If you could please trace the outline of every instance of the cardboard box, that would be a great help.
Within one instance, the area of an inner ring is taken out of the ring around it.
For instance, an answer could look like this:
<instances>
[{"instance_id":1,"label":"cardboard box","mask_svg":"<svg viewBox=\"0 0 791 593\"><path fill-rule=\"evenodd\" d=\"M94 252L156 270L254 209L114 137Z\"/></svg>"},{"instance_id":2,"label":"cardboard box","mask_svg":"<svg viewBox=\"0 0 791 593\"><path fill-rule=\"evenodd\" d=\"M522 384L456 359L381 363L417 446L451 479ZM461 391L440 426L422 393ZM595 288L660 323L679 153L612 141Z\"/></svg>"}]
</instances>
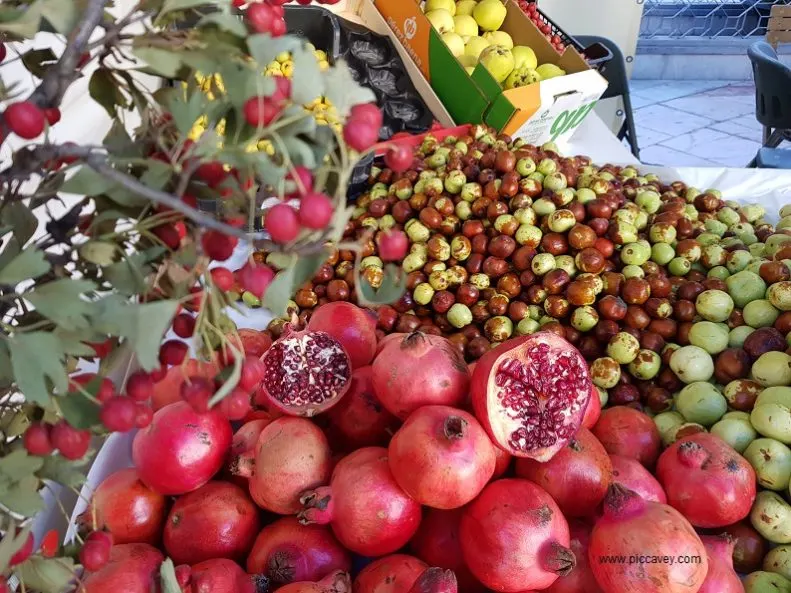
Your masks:
<instances>
[{"instance_id":1,"label":"cardboard box","mask_svg":"<svg viewBox=\"0 0 791 593\"><path fill-rule=\"evenodd\" d=\"M607 82L599 73L591 69L579 53L570 47L559 56L547 39L513 0L505 0L507 15L501 30L508 32L516 45L525 45L534 49L540 63L554 63L566 71L568 75L505 91L480 63L470 77L450 51L422 12L417 0L366 0L373 3L409 56L456 123L485 123L513 137L523 138L533 144L567 140L592 109L607 87Z\"/></svg>"}]
</instances>

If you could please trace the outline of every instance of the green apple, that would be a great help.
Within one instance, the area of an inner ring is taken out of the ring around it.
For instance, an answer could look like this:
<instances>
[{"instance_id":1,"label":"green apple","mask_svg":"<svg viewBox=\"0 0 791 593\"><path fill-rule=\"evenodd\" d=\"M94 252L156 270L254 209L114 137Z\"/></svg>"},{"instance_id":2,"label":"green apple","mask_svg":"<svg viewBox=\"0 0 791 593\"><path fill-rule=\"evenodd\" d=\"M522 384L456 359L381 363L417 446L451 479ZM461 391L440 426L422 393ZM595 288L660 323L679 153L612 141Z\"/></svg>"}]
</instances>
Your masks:
<instances>
[{"instance_id":1,"label":"green apple","mask_svg":"<svg viewBox=\"0 0 791 593\"><path fill-rule=\"evenodd\" d=\"M456 14L456 5L454 0L427 0L424 7L424 12L427 13L435 10L442 9L446 10L451 13L452 16Z\"/></svg>"},{"instance_id":2,"label":"green apple","mask_svg":"<svg viewBox=\"0 0 791 593\"><path fill-rule=\"evenodd\" d=\"M426 13L426 17L435 29L441 34L450 32L454 32L454 22L453 17L450 12L444 9L438 9Z\"/></svg>"},{"instance_id":3,"label":"green apple","mask_svg":"<svg viewBox=\"0 0 791 593\"><path fill-rule=\"evenodd\" d=\"M478 62L477 58L467 54L463 54L457 57L458 60L465 68L470 67L475 67Z\"/></svg>"},{"instance_id":4,"label":"green apple","mask_svg":"<svg viewBox=\"0 0 791 593\"><path fill-rule=\"evenodd\" d=\"M513 40L509 34L503 31L490 31L483 34L483 38L488 40L491 45L499 45L507 49L511 49L515 46Z\"/></svg>"},{"instance_id":5,"label":"green apple","mask_svg":"<svg viewBox=\"0 0 791 593\"><path fill-rule=\"evenodd\" d=\"M472 15L474 9L477 4L477 0L459 0L456 4L456 16L463 15Z\"/></svg>"},{"instance_id":6,"label":"green apple","mask_svg":"<svg viewBox=\"0 0 791 593\"><path fill-rule=\"evenodd\" d=\"M498 46L489 46L481 53L479 61L490 73L497 82L501 83L505 81L514 69L514 59L513 55L509 49Z\"/></svg>"},{"instance_id":7,"label":"green apple","mask_svg":"<svg viewBox=\"0 0 791 593\"><path fill-rule=\"evenodd\" d=\"M523 66L516 68L510 73L505 82L504 87L508 89L518 88L532 84L541 80L541 77L535 69L526 66Z\"/></svg>"},{"instance_id":8,"label":"green apple","mask_svg":"<svg viewBox=\"0 0 791 593\"><path fill-rule=\"evenodd\" d=\"M490 43L482 37L475 36L470 38L467 42L465 46L465 54L469 55L477 59L478 59L483 51L490 46Z\"/></svg>"},{"instance_id":9,"label":"green apple","mask_svg":"<svg viewBox=\"0 0 791 593\"><path fill-rule=\"evenodd\" d=\"M515 60L515 69L518 69L524 66L531 69L535 69L538 64L536 55L533 49L527 46L516 46L511 49Z\"/></svg>"},{"instance_id":10,"label":"green apple","mask_svg":"<svg viewBox=\"0 0 791 593\"><path fill-rule=\"evenodd\" d=\"M461 37L461 36L454 32L441 34L441 37L443 41L448 47L453 55L457 57L464 54L465 48L464 42Z\"/></svg>"},{"instance_id":11,"label":"green apple","mask_svg":"<svg viewBox=\"0 0 791 593\"><path fill-rule=\"evenodd\" d=\"M507 14L507 10L501 0L482 0L473 8L473 16L481 29L488 31L496 31L501 27Z\"/></svg>"},{"instance_id":12,"label":"green apple","mask_svg":"<svg viewBox=\"0 0 791 593\"><path fill-rule=\"evenodd\" d=\"M474 18L469 15L456 15L454 18L454 31L463 37L477 36L479 32L477 24Z\"/></svg>"},{"instance_id":13,"label":"green apple","mask_svg":"<svg viewBox=\"0 0 791 593\"><path fill-rule=\"evenodd\" d=\"M536 70L541 77L542 81L556 77L564 76L567 72L556 65L547 63L538 66Z\"/></svg>"}]
</instances>

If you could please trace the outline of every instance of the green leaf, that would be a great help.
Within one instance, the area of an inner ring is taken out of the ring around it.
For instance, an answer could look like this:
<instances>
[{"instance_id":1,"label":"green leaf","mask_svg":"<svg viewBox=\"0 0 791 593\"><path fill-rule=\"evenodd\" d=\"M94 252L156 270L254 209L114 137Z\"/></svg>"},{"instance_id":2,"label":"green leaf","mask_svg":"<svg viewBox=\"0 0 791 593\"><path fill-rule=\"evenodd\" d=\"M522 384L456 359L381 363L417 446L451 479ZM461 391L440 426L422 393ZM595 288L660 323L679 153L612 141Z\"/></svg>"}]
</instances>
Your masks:
<instances>
[{"instance_id":1,"label":"green leaf","mask_svg":"<svg viewBox=\"0 0 791 593\"><path fill-rule=\"evenodd\" d=\"M324 77L324 94L333 104L341 117L347 116L352 106L362 103L376 102L376 97L372 91L356 82L352 76L350 69L344 60L339 60L335 66L322 73Z\"/></svg>"},{"instance_id":2,"label":"green leaf","mask_svg":"<svg viewBox=\"0 0 791 593\"><path fill-rule=\"evenodd\" d=\"M99 406L79 391L74 391L65 394L57 398L57 403L62 414L69 424L79 429L88 429L100 424L100 419L99 414L100 410ZM95 387L90 385L94 380L84 387L87 391L95 393L98 389L98 380Z\"/></svg>"},{"instance_id":3,"label":"green leaf","mask_svg":"<svg viewBox=\"0 0 791 593\"><path fill-rule=\"evenodd\" d=\"M292 81L292 100L298 104L307 104L324 94L324 80L314 53L303 46L299 49L293 52L294 71Z\"/></svg>"},{"instance_id":4,"label":"green leaf","mask_svg":"<svg viewBox=\"0 0 791 593\"><path fill-rule=\"evenodd\" d=\"M44 509L44 502L37 490L40 483L36 476L30 475L6 487L5 491L0 492L0 503L13 512L28 517L32 517Z\"/></svg>"},{"instance_id":5,"label":"green leaf","mask_svg":"<svg viewBox=\"0 0 791 593\"><path fill-rule=\"evenodd\" d=\"M260 34L252 35L247 38L247 45L251 55L262 68L275 59L278 54L285 52L291 52L298 49L303 46L303 42L299 37L289 35L273 38L268 34Z\"/></svg>"},{"instance_id":6,"label":"green leaf","mask_svg":"<svg viewBox=\"0 0 791 593\"><path fill-rule=\"evenodd\" d=\"M15 237L20 245L25 245L38 228L38 219L22 201L9 202L3 207L0 219L2 223L13 227Z\"/></svg>"},{"instance_id":7,"label":"green leaf","mask_svg":"<svg viewBox=\"0 0 791 593\"><path fill-rule=\"evenodd\" d=\"M106 68L99 68L92 73L89 85L89 92L91 97L105 109L111 119L115 119L116 115L116 107L126 105L126 101L119 89L118 84L111 71Z\"/></svg>"},{"instance_id":8,"label":"green leaf","mask_svg":"<svg viewBox=\"0 0 791 593\"><path fill-rule=\"evenodd\" d=\"M52 333L57 337L61 344L65 354L73 356L91 358L95 356L95 350L85 343L85 332L73 332L67 331L61 328L55 328Z\"/></svg>"},{"instance_id":9,"label":"green leaf","mask_svg":"<svg viewBox=\"0 0 791 593\"><path fill-rule=\"evenodd\" d=\"M0 567L7 567L12 556L26 543L28 536L32 530L35 522L29 521L17 534L14 520L10 518L6 526L5 517L0 522L0 528L4 530L5 534L0 542Z\"/></svg>"},{"instance_id":10,"label":"green leaf","mask_svg":"<svg viewBox=\"0 0 791 593\"><path fill-rule=\"evenodd\" d=\"M137 157L142 156L142 148L141 143L134 142L129 135L123 123L119 120L115 120L103 141L103 145L107 148L109 152L115 156L132 157Z\"/></svg>"},{"instance_id":11,"label":"green leaf","mask_svg":"<svg viewBox=\"0 0 791 593\"><path fill-rule=\"evenodd\" d=\"M244 22L237 16L231 14L213 13L203 17L198 23L196 27L202 27L208 25L215 25L219 28L239 37L246 37L248 32Z\"/></svg>"},{"instance_id":12,"label":"green leaf","mask_svg":"<svg viewBox=\"0 0 791 593\"><path fill-rule=\"evenodd\" d=\"M65 181L61 188L61 191L84 196L94 196L102 194L115 186L114 182L108 179L87 166L82 166L73 176Z\"/></svg>"},{"instance_id":13,"label":"green leaf","mask_svg":"<svg viewBox=\"0 0 791 593\"><path fill-rule=\"evenodd\" d=\"M43 78L49 68L57 62L57 57L49 47L42 49L32 49L26 52L22 56L22 61L28 71L38 78Z\"/></svg>"},{"instance_id":14,"label":"green leaf","mask_svg":"<svg viewBox=\"0 0 791 593\"><path fill-rule=\"evenodd\" d=\"M32 39L38 32L40 27L40 23L44 7L44 0L37 0L30 5L23 11L19 11L17 18L0 22L0 32L4 32L28 39ZM9 17L12 13L4 13Z\"/></svg>"},{"instance_id":15,"label":"green leaf","mask_svg":"<svg viewBox=\"0 0 791 593\"><path fill-rule=\"evenodd\" d=\"M41 457L28 455L24 449L18 449L0 459L0 477L5 480L12 482L16 482L31 475L43 466L43 460Z\"/></svg>"},{"instance_id":16,"label":"green leaf","mask_svg":"<svg viewBox=\"0 0 791 593\"><path fill-rule=\"evenodd\" d=\"M213 407L231 393L238 383L241 377L242 362L243 358L241 351L235 351L232 369L225 379L223 383L211 398L208 406Z\"/></svg>"},{"instance_id":17,"label":"green leaf","mask_svg":"<svg viewBox=\"0 0 791 593\"><path fill-rule=\"evenodd\" d=\"M47 273L51 268L50 263L44 258L44 253L35 246L31 245L16 256L0 270L0 284L11 285L15 285L25 280L39 277ZM12 248L11 243L5 249Z\"/></svg>"},{"instance_id":18,"label":"green leaf","mask_svg":"<svg viewBox=\"0 0 791 593\"><path fill-rule=\"evenodd\" d=\"M288 268L278 273L264 294L263 304L277 317L285 316L288 303L292 298L297 289L314 275L328 257L328 253L323 252L308 256L301 256Z\"/></svg>"},{"instance_id":19,"label":"green leaf","mask_svg":"<svg viewBox=\"0 0 791 593\"><path fill-rule=\"evenodd\" d=\"M293 136L283 137L283 142L294 165L302 165L312 170L316 168L318 164L315 158L315 153L309 144L297 137Z\"/></svg>"},{"instance_id":20,"label":"green leaf","mask_svg":"<svg viewBox=\"0 0 791 593\"><path fill-rule=\"evenodd\" d=\"M159 14L159 18L168 13L176 11L181 11L199 6L211 4L211 0L165 0L164 4Z\"/></svg>"},{"instance_id":21,"label":"green leaf","mask_svg":"<svg viewBox=\"0 0 791 593\"><path fill-rule=\"evenodd\" d=\"M46 317L65 330L74 330L83 329L89 326L88 315L93 304L83 297L84 293L93 291L96 287L92 281L65 278L37 286L33 291L23 295L35 308L42 315Z\"/></svg>"},{"instance_id":22,"label":"green leaf","mask_svg":"<svg viewBox=\"0 0 791 593\"><path fill-rule=\"evenodd\" d=\"M138 58L147 64L149 69L154 72L167 78L175 78L181 66L181 58L177 52L151 47L138 47L133 49L133 54Z\"/></svg>"},{"instance_id":23,"label":"green leaf","mask_svg":"<svg viewBox=\"0 0 791 593\"><path fill-rule=\"evenodd\" d=\"M374 306L393 303L399 300L405 291L407 281L406 276L401 267L389 264L384 268L384 277L381 285L378 290L374 289L360 277L358 267L355 267L355 285L360 305L365 306Z\"/></svg>"},{"instance_id":24,"label":"green leaf","mask_svg":"<svg viewBox=\"0 0 791 593\"><path fill-rule=\"evenodd\" d=\"M50 24L54 30L62 35L68 35L76 25L79 14L76 4L74 0L43 0L43 9L42 13L44 17Z\"/></svg>"},{"instance_id":25,"label":"green leaf","mask_svg":"<svg viewBox=\"0 0 791 593\"><path fill-rule=\"evenodd\" d=\"M162 593L181 593L182 590L178 583L176 576L174 564L170 558L166 558L162 563L160 567L160 581Z\"/></svg>"},{"instance_id":26,"label":"green leaf","mask_svg":"<svg viewBox=\"0 0 791 593\"><path fill-rule=\"evenodd\" d=\"M253 161L253 165L259 178L261 179L263 185L267 185L277 187L286 174L287 170L285 167L277 165L265 152L258 152L256 153L249 153Z\"/></svg>"},{"instance_id":27,"label":"green leaf","mask_svg":"<svg viewBox=\"0 0 791 593\"><path fill-rule=\"evenodd\" d=\"M16 570L28 589L39 591L43 593L62 593L70 584L74 577L74 561L70 558L65 557L51 558L46 558L39 556L31 556L27 561L17 567Z\"/></svg>"},{"instance_id":28,"label":"green leaf","mask_svg":"<svg viewBox=\"0 0 791 593\"><path fill-rule=\"evenodd\" d=\"M206 112L208 100L207 96L199 90L194 89L186 101L178 94L173 94L169 103L169 111L172 115L176 128L185 136L189 133L198 118Z\"/></svg>"},{"instance_id":29,"label":"green leaf","mask_svg":"<svg viewBox=\"0 0 791 593\"><path fill-rule=\"evenodd\" d=\"M85 470L86 461L70 461L58 455L45 457L43 465L36 473L39 479L46 479L71 488L79 488L86 481Z\"/></svg>"},{"instance_id":30,"label":"green leaf","mask_svg":"<svg viewBox=\"0 0 791 593\"><path fill-rule=\"evenodd\" d=\"M156 246L144 251L128 255L122 260L103 269L104 278L119 292L130 296L137 294L146 290L146 276L154 270L148 263L158 258L167 251L163 246Z\"/></svg>"},{"instance_id":31,"label":"green leaf","mask_svg":"<svg viewBox=\"0 0 791 593\"><path fill-rule=\"evenodd\" d=\"M45 406L49 403L50 394L46 381L48 377L60 392L65 392L68 387L68 377L62 362L64 358L63 348L56 336L50 333L40 332L14 334L9 340L12 367L17 385L27 400Z\"/></svg>"}]
</instances>

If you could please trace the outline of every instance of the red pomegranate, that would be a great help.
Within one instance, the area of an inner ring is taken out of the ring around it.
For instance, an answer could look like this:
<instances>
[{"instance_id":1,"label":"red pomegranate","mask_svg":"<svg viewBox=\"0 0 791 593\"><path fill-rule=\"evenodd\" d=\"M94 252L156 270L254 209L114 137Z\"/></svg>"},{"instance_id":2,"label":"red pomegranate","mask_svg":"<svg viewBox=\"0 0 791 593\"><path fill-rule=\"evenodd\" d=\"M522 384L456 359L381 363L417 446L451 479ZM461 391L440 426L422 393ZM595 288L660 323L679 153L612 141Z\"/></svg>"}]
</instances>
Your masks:
<instances>
[{"instance_id":1,"label":"red pomegranate","mask_svg":"<svg viewBox=\"0 0 791 593\"><path fill-rule=\"evenodd\" d=\"M582 427L589 429L592 429L598 421L600 417L602 408L601 407L601 402L597 388L593 384L591 387L591 396L587 406L586 407L582 422Z\"/></svg>"},{"instance_id":2,"label":"red pomegranate","mask_svg":"<svg viewBox=\"0 0 791 593\"><path fill-rule=\"evenodd\" d=\"M734 541L727 535L713 536L701 535L701 539L705 547L708 561L708 570L706 578L698 593L744 593L744 587L733 566L733 559Z\"/></svg>"},{"instance_id":3,"label":"red pomegranate","mask_svg":"<svg viewBox=\"0 0 791 593\"><path fill-rule=\"evenodd\" d=\"M429 567L426 563L419 559L406 554L394 554L375 560L360 571L353 584L354 593L408 593L417 579Z\"/></svg>"},{"instance_id":4,"label":"red pomegranate","mask_svg":"<svg viewBox=\"0 0 791 593\"><path fill-rule=\"evenodd\" d=\"M226 463L226 473L231 481L246 488L248 484L248 478L238 474L246 474L251 475L253 471L254 450L261 432L267 425L271 423L272 419L267 417L245 422L233 435L231 446ZM238 469L239 463L250 464L250 467L243 470Z\"/></svg>"},{"instance_id":5,"label":"red pomegranate","mask_svg":"<svg viewBox=\"0 0 791 593\"><path fill-rule=\"evenodd\" d=\"M404 333L399 333L397 332L386 335L378 341L375 356L376 358L383 351L386 346L392 342L399 342L403 340L408 334Z\"/></svg>"},{"instance_id":6,"label":"red pomegranate","mask_svg":"<svg viewBox=\"0 0 791 593\"><path fill-rule=\"evenodd\" d=\"M329 487L324 487L305 493L302 499L305 508L299 515L302 524L318 523L323 524L331 523L333 531L342 545L353 552L368 557L375 557L392 553L404 546L416 532L421 518L421 507L398 486L389 468L387 450L379 447L369 447L355 451L338 462L333 472Z\"/></svg>"},{"instance_id":7,"label":"red pomegranate","mask_svg":"<svg viewBox=\"0 0 791 593\"><path fill-rule=\"evenodd\" d=\"M401 339L390 341L376 357L372 366L372 378L375 394L387 410L402 420L419 407L430 405L444 405L459 407L463 404L469 384L468 369L459 351L446 338L414 331Z\"/></svg>"},{"instance_id":8,"label":"red pomegranate","mask_svg":"<svg viewBox=\"0 0 791 593\"><path fill-rule=\"evenodd\" d=\"M643 593L690 593L699 589L705 579L708 568L705 548L689 522L677 511L668 505L644 500L637 494L616 483L611 486L605 499L603 517L597 521L591 534L588 556L591 569L600 587L607 593L621 593L631 591ZM681 556L700 558L700 562L667 563L641 561L640 556L648 558L677 558ZM612 557L624 557L626 562L611 562Z\"/></svg>"},{"instance_id":9,"label":"red pomegranate","mask_svg":"<svg viewBox=\"0 0 791 593\"><path fill-rule=\"evenodd\" d=\"M265 369L260 391L271 406L291 416L312 416L328 409L339 402L350 386L352 370L349 354L337 339L325 332L307 330L299 332L287 325L285 332L267 351L262 358Z\"/></svg>"},{"instance_id":10,"label":"red pomegranate","mask_svg":"<svg viewBox=\"0 0 791 593\"><path fill-rule=\"evenodd\" d=\"M504 593L516 593L530 589L546 589L559 577L570 573L575 564L574 556L569 548L570 540L568 525L555 501L538 485L524 479L503 479L489 484L477 498L465 508L461 521L459 535L464 559L470 571L484 585L490 589Z\"/></svg>"},{"instance_id":11,"label":"red pomegranate","mask_svg":"<svg viewBox=\"0 0 791 593\"><path fill-rule=\"evenodd\" d=\"M552 496L566 517L587 517L593 515L603 499L612 480L612 464L604 448L588 429L581 428L575 437L549 461L541 462L531 459L522 458L516 460L516 476L528 479L542 487Z\"/></svg>"},{"instance_id":12,"label":"red pomegranate","mask_svg":"<svg viewBox=\"0 0 791 593\"><path fill-rule=\"evenodd\" d=\"M471 414L449 406L425 406L413 412L393 437L388 448L389 465L396 482L408 495L421 504L434 508L449 509L461 507L476 497L492 477L496 461L493 447L485 431Z\"/></svg>"},{"instance_id":13,"label":"red pomegranate","mask_svg":"<svg viewBox=\"0 0 791 593\"><path fill-rule=\"evenodd\" d=\"M610 455L610 459L613 467L613 481L618 483L640 495L645 500L667 504L667 498L664 490L661 485L656 479L640 462L635 459L618 455Z\"/></svg>"},{"instance_id":14,"label":"red pomegranate","mask_svg":"<svg viewBox=\"0 0 791 593\"><path fill-rule=\"evenodd\" d=\"M150 425L135 436L132 449L133 461L143 482L155 491L164 495L177 495L193 491L209 481L221 467L229 449L232 437L231 426L227 419L215 411L197 413L187 402L176 402L157 411Z\"/></svg>"},{"instance_id":15,"label":"red pomegranate","mask_svg":"<svg viewBox=\"0 0 791 593\"><path fill-rule=\"evenodd\" d=\"M168 516L164 531L163 544L168 555L176 564L193 564L216 558L224 558L235 560L243 559L249 551L260 528L258 509L243 489L228 482L212 481L198 489L179 498L175 503Z\"/></svg>"},{"instance_id":16,"label":"red pomegranate","mask_svg":"<svg viewBox=\"0 0 791 593\"><path fill-rule=\"evenodd\" d=\"M410 589L408 593L458 593L458 586L455 574L450 570L443 569L438 567L430 567L419 576Z\"/></svg>"},{"instance_id":17,"label":"red pomegranate","mask_svg":"<svg viewBox=\"0 0 791 593\"><path fill-rule=\"evenodd\" d=\"M152 406L155 412L172 403L181 401L181 386L188 378L197 378L214 379L221 370L217 362L206 362L188 358L183 364L169 368L163 379L155 383L151 400Z\"/></svg>"},{"instance_id":18,"label":"red pomegranate","mask_svg":"<svg viewBox=\"0 0 791 593\"><path fill-rule=\"evenodd\" d=\"M496 461L495 466L495 470L491 479L496 479L502 477L509 469L513 458L514 457L496 445L493 449L495 453L495 457Z\"/></svg>"},{"instance_id":19,"label":"red pomegranate","mask_svg":"<svg viewBox=\"0 0 791 593\"><path fill-rule=\"evenodd\" d=\"M371 365L355 369L352 375L352 382L349 390L339 403L328 411L325 416L328 422L327 434L334 447L338 447L344 450L352 450L369 446L385 446L398 426L398 419L385 409L373 391Z\"/></svg>"},{"instance_id":20,"label":"red pomegranate","mask_svg":"<svg viewBox=\"0 0 791 593\"><path fill-rule=\"evenodd\" d=\"M218 558L205 561L191 567L188 593L267 593L268 589L265 579L249 575L236 563L227 559Z\"/></svg>"},{"instance_id":21,"label":"red pomegranate","mask_svg":"<svg viewBox=\"0 0 791 593\"><path fill-rule=\"evenodd\" d=\"M353 370L371 364L377 347L376 328L376 319L371 313L349 302L338 301L325 304L315 309L310 318L308 325L308 330L328 333L341 343L349 355Z\"/></svg>"},{"instance_id":22,"label":"red pomegranate","mask_svg":"<svg viewBox=\"0 0 791 593\"><path fill-rule=\"evenodd\" d=\"M264 575L277 585L294 582L317 581L333 571L339 570L350 571L351 561L348 553L337 541L328 527L319 525L301 526L295 516L282 518L266 526L260 531L247 560L247 570L251 573Z\"/></svg>"},{"instance_id":23,"label":"red pomegranate","mask_svg":"<svg viewBox=\"0 0 791 593\"><path fill-rule=\"evenodd\" d=\"M649 468L653 467L659 455L661 444L661 438L658 430L653 420L645 414L633 408L625 406L616 406L602 411L600 419L591 431L602 444L608 453L637 459L640 463Z\"/></svg>"},{"instance_id":24,"label":"red pomegranate","mask_svg":"<svg viewBox=\"0 0 791 593\"><path fill-rule=\"evenodd\" d=\"M417 532L410 542L410 549L418 558L429 565L452 570L456 575L459 590L465 593L478 593L484 589L467 567L463 558L459 533L461 519L464 509L460 508L451 510L428 509L425 513Z\"/></svg>"},{"instance_id":25,"label":"red pomegranate","mask_svg":"<svg viewBox=\"0 0 791 593\"><path fill-rule=\"evenodd\" d=\"M715 435L708 433L699 433L675 442L662 453L657 464L656 474L667 495L668 503L682 513L694 526L708 528L726 526L745 518L749 514L756 495L756 475L751 465L731 447Z\"/></svg>"},{"instance_id":26,"label":"red pomegranate","mask_svg":"<svg viewBox=\"0 0 791 593\"><path fill-rule=\"evenodd\" d=\"M91 507L82 514L79 519L80 524L89 531L98 530L107 530L112 536L115 544L138 543L158 544L167 512L167 502L164 496L150 489L141 481L136 468L126 468L113 473L103 480L93 494Z\"/></svg>"},{"instance_id":27,"label":"red pomegranate","mask_svg":"<svg viewBox=\"0 0 791 593\"><path fill-rule=\"evenodd\" d=\"M566 445L579 429L592 391L586 362L571 344L551 332L539 332L534 334L509 340L488 352L479 360L474 372L471 385L471 396L475 415L489 434L493 442L515 456L547 461Z\"/></svg>"},{"instance_id":28,"label":"red pomegranate","mask_svg":"<svg viewBox=\"0 0 791 593\"><path fill-rule=\"evenodd\" d=\"M570 535L570 547L576 559L576 564L574 568L568 575L559 577L546 591L546 593L603 593L596 581L588 563L588 550L590 538L591 527L580 521L574 520L569 523Z\"/></svg>"},{"instance_id":29,"label":"red pomegranate","mask_svg":"<svg viewBox=\"0 0 791 593\"><path fill-rule=\"evenodd\" d=\"M260 434L250 460L246 454L241 455L234 468L238 475L247 476L250 495L261 508L280 514L294 514L301 509L300 498L301 494L328 481L332 472L332 455L325 434L311 421L301 418L286 416L274 420L264 428Z\"/></svg>"},{"instance_id":30,"label":"red pomegranate","mask_svg":"<svg viewBox=\"0 0 791 593\"><path fill-rule=\"evenodd\" d=\"M151 545L139 543L115 545L111 547L109 562L103 568L96 572L90 573L82 579L83 588L85 593L106 593L110 591L115 591L127 593L150 593L158 588L160 566L164 559L162 553Z\"/></svg>"},{"instance_id":31,"label":"red pomegranate","mask_svg":"<svg viewBox=\"0 0 791 593\"><path fill-rule=\"evenodd\" d=\"M352 593L351 579L349 573L341 571L335 571L320 580L316 582L296 582L285 585L277 590L283 593Z\"/></svg>"}]
</instances>

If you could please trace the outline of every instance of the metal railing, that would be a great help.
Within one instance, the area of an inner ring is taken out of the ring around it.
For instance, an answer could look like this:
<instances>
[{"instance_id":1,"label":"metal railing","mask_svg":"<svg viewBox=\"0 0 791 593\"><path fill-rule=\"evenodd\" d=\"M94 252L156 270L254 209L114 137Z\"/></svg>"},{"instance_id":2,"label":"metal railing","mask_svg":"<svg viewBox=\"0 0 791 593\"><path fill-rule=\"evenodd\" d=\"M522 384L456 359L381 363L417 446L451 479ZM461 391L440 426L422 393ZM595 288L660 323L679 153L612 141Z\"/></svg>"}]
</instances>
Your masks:
<instances>
[{"instance_id":1,"label":"metal railing","mask_svg":"<svg viewBox=\"0 0 791 593\"><path fill-rule=\"evenodd\" d=\"M641 39L702 37L706 38L744 38L765 35L771 7L776 4L791 5L791 0L644 0L645 5L640 34Z\"/></svg>"}]
</instances>

